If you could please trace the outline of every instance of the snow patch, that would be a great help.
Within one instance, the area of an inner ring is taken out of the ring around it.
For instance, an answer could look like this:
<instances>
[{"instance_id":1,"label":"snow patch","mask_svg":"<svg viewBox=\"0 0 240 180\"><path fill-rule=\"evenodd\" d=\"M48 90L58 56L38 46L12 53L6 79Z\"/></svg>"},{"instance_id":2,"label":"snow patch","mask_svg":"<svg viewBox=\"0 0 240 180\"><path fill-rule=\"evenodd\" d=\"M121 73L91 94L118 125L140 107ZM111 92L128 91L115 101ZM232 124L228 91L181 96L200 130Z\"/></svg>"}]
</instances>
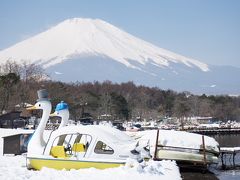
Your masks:
<instances>
[{"instance_id":1,"label":"snow patch","mask_svg":"<svg viewBox=\"0 0 240 180\"><path fill-rule=\"evenodd\" d=\"M69 171L63 170L58 170L47 168L43 168L39 171L27 170L26 165L26 160L24 156L0 156L0 175L1 179L8 180L16 179L21 180L43 180L41 179L48 180L57 179L59 178L65 180L74 180L78 179L85 180L97 180L102 179L109 180L116 179L114 180L130 179L147 180L145 179L154 180L167 180L171 179L180 180L181 178L179 170L175 162L173 161L162 161L158 162L150 161L145 164L141 164L136 162L132 162L130 161L124 166L102 170L92 168L75 170L73 169Z\"/></svg>"}]
</instances>

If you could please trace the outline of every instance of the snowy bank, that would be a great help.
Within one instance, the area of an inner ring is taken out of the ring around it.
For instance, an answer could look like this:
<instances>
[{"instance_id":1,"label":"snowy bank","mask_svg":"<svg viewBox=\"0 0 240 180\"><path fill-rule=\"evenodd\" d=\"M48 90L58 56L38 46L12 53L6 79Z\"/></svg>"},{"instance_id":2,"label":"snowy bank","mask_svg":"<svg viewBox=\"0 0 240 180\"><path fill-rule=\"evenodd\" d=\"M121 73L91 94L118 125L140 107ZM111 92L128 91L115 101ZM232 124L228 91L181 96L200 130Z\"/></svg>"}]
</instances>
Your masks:
<instances>
[{"instance_id":1,"label":"snowy bank","mask_svg":"<svg viewBox=\"0 0 240 180\"><path fill-rule=\"evenodd\" d=\"M151 180L170 180L168 179L180 180L181 176L178 167L174 161L162 161L158 162L154 161L150 161L144 164L140 164L134 161L129 160L126 165L121 167L102 170L100 170L93 168L76 170L72 170L68 171L62 170L61 171L52 169L44 168L40 171L27 170L26 165L26 160L24 156L0 156L0 178L6 180L40 180L44 179L45 180L50 180L60 178L64 180L74 180L78 179L85 180L97 180L101 179L110 180L114 179L115 180L131 179L146 180L146 179Z\"/></svg>"},{"instance_id":2,"label":"snowy bank","mask_svg":"<svg viewBox=\"0 0 240 180\"><path fill-rule=\"evenodd\" d=\"M229 152L240 151L240 147L221 147L220 150L223 151Z\"/></svg>"}]
</instances>

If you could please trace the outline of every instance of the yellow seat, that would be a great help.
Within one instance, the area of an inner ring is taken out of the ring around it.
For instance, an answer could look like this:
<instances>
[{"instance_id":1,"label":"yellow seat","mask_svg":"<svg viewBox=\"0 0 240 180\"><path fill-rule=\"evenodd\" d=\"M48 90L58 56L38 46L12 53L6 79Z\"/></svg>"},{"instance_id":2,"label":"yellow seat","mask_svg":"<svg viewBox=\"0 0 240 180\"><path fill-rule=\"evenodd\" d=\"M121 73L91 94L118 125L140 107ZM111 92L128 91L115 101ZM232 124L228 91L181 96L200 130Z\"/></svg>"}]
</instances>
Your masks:
<instances>
[{"instance_id":1,"label":"yellow seat","mask_svg":"<svg viewBox=\"0 0 240 180\"><path fill-rule=\"evenodd\" d=\"M66 153L64 149L64 146L53 146L51 149L50 153L53 157L58 158L66 158L67 157Z\"/></svg>"},{"instance_id":2,"label":"yellow seat","mask_svg":"<svg viewBox=\"0 0 240 180\"><path fill-rule=\"evenodd\" d=\"M85 145L81 143L76 143L72 145L74 146L73 147L72 150L76 152L85 152Z\"/></svg>"}]
</instances>

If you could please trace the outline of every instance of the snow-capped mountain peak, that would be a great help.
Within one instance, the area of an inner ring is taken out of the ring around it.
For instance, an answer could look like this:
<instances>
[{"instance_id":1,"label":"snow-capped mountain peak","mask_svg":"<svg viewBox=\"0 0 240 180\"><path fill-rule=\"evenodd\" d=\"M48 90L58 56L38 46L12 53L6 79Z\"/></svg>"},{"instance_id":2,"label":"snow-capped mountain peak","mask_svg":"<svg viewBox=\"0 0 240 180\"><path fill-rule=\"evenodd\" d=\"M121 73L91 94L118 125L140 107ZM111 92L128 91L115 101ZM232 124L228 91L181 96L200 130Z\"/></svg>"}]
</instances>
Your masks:
<instances>
[{"instance_id":1,"label":"snow-capped mountain peak","mask_svg":"<svg viewBox=\"0 0 240 180\"><path fill-rule=\"evenodd\" d=\"M84 56L98 56L110 58L130 68L141 70L140 65L144 65L149 64L163 68L170 66L171 63L183 64L189 67L196 67L203 71L208 71L209 69L208 65L196 60L188 58L183 56L158 47L152 44L133 36L122 30L102 20L96 19L73 18L64 21L46 31L39 34L14 45L0 52L0 59L2 63L9 59L17 61L26 60L35 63L37 62L41 64L46 68L63 62L73 57Z\"/></svg>"}]
</instances>

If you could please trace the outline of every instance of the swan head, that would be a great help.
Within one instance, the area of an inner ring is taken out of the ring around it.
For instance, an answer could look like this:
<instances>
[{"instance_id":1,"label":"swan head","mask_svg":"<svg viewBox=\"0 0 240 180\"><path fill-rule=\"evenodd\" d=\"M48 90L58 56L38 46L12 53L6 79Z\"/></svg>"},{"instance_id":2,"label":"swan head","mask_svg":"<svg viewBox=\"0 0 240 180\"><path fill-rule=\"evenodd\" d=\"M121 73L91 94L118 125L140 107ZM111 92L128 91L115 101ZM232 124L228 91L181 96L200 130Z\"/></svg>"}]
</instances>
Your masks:
<instances>
[{"instance_id":1,"label":"swan head","mask_svg":"<svg viewBox=\"0 0 240 180\"><path fill-rule=\"evenodd\" d=\"M61 122L60 127L65 126L68 122L69 117L69 113L68 104L62 101L59 103L58 103L55 109L55 112L49 115L52 117L57 116L61 118Z\"/></svg>"},{"instance_id":2,"label":"swan head","mask_svg":"<svg viewBox=\"0 0 240 180\"><path fill-rule=\"evenodd\" d=\"M55 112L50 114L50 117L55 117L55 116L63 118L64 117L69 116L69 110L68 109L64 109L64 110L55 111Z\"/></svg>"},{"instance_id":3,"label":"swan head","mask_svg":"<svg viewBox=\"0 0 240 180\"><path fill-rule=\"evenodd\" d=\"M34 106L27 108L27 110L35 110L39 109L44 110L50 110L51 112L52 105L51 107L51 102L47 100L40 100L42 101L38 101Z\"/></svg>"},{"instance_id":4,"label":"swan head","mask_svg":"<svg viewBox=\"0 0 240 180\"><path fill-rule=\"evenodd\" d=\"M51 114L50 115L50 116L54 116L63 117L63 116L68 115L69 117L69 112L68 108L69 110L68 104L63 101L62 101L56 105L55 112Z\"/></svg>"}]
</instances>

